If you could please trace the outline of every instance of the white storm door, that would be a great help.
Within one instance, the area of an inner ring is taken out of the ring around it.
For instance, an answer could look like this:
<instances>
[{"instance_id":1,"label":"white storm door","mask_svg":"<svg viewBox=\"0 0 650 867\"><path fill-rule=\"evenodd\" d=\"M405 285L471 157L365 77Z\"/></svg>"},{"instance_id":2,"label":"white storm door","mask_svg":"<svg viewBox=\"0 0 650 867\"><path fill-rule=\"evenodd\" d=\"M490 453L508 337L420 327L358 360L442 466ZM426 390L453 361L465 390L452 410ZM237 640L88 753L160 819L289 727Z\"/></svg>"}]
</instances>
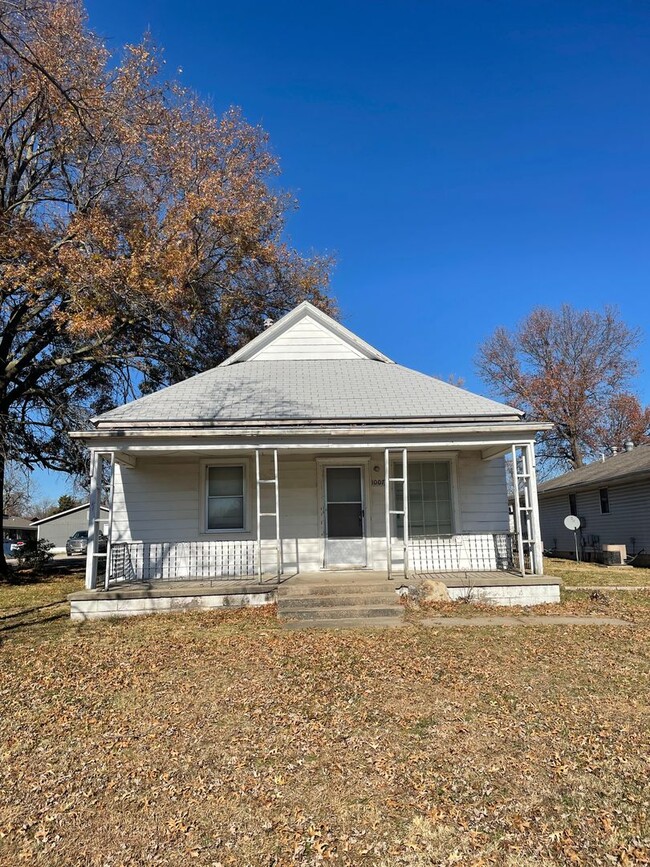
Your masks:
<instances>
[{"instance_id":1,"label":"white storm door","mask_svg":"<svg viewBox=\"0 0 650 867\"><path fill-rule=\"evenodd\" d=\"M325 552L324 563L325 567L361 567L367 565L363 487L363 472L361 466L325 466Z\"/></svg>"}]
</instances>

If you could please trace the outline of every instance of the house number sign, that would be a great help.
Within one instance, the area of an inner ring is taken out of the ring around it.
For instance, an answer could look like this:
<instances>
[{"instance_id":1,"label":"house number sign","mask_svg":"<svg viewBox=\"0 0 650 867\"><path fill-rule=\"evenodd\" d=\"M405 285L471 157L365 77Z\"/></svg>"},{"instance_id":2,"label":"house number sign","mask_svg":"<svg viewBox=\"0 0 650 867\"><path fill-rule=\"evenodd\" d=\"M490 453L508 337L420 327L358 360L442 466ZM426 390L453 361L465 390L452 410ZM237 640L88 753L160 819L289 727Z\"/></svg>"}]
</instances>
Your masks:
<instances>
[{"instance_id":1,"label":"house number sign","mask_svg":"<svg viewBox=\"0 0 650 867\"><path fill-rule=\"evenodd\" d=\"M371 486L384 486L385 484L385 479L381 478L383 479L372 479L371 482Z\"/></svg>"}]
</instances>

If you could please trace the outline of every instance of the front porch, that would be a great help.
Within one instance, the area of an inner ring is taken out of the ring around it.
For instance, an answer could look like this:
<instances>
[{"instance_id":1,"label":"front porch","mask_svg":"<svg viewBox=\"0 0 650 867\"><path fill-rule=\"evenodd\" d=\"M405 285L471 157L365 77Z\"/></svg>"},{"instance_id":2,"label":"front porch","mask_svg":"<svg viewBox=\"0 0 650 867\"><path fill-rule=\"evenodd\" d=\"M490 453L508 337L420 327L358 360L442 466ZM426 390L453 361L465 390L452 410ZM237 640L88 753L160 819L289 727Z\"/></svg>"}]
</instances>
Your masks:
<instances>
[{"instance_id":1,"label":"front porch","mask_svg":"<svg viewBox=\"0 0 650 867\"><path fill-rule=\"evenodd\" d=\"M257 581L263 583L299 572L342 569L365 569L398 577L413 572L516 571L523 575L542 575L542 549L536 505L533 444L457 442L452 450L447 442L436 448L431 443L374 451L372 447L316 449L230 449L210 454L194 448L171 453L150 448L128 455L124 452L94 453L86 589L108 589L124 583L200 579ZM505 456L509 454L513 485L521 492L514 516L514 532L509 526ZM100 490L108 468L111 477L108 522L99 517ZM108 534L107 556L97 550L100 532Z\"/></svg>"},{"instance_id":2,"label":"front porch","mask_svg":"<svg viewBox=\"0 0 650 867\"><path fill-rule=\"evenodd\" d=\"M137 581L122 582L104 590L81 591L70 595L71 619L79 621L160 613L253 607L279 603L279 615L290 618L295 615L295 603L303 599L306 613L313 617L313 599L330 606L326 616L336 610L338 620L358 620L359 604L363 606L364 615L367 620L377 616L387 621L386 606L393 606L392 618L402 619L398 591L405 586L413 587L425 579L437 580L446 586L451 600L466 600L502 605L533 605L559 602L561 579L543 576L522 576L512 571L413 572L390 580L387 572L357 571L321 571L284 575L278 584L276 578L261 583L253 578L221 579L194 577L189 579Z\"/></svg>"}]
</instances>

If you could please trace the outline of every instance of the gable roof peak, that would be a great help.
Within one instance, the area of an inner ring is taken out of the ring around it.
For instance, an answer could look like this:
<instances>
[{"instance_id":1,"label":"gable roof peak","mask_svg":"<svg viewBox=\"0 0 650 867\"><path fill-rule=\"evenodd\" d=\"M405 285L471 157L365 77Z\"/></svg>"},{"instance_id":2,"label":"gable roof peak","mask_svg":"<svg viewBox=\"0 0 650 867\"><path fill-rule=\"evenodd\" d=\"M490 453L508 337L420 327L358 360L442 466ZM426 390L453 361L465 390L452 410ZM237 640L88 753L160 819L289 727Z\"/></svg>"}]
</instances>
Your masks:
<instances>
[{"instance_id":1,"label":"gable roof peak","mask_svg":"<svg viewBox=\"0 0 650 867\"><path fill-rule=\"evenodd\" d=\"M362 359L393 363L392 360L307 300L305 300L275 322L271 324L261 333L219 365L226 366L243 362L267 360L316 359L322 360L335 359Z\"/></svg>"}]
</instances>

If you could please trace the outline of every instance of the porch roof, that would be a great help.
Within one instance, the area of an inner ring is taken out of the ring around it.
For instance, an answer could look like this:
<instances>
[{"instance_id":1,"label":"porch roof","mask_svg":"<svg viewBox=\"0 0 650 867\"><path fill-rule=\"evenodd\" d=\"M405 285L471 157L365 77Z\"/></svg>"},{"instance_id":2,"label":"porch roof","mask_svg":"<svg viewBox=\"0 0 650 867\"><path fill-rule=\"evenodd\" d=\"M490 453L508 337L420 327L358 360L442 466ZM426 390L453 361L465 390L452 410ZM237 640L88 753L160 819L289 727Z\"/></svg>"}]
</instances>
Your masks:
<instances>
[{"instance_id":1,"label":"porch roof","mask_svg":"<svg viewBox=\"0 0 650 867\"><path fill-rule=\"evenodd\" d=\"M190 424L194 426L222 424L278 422L285 423L327 422L436 421L516 422L522 419L523 413L516 409L397 364L365 359L258 360L258 361L218 367L103 414L92 421L99 428L137 428Z\"/></svg>"}]
</instances>

